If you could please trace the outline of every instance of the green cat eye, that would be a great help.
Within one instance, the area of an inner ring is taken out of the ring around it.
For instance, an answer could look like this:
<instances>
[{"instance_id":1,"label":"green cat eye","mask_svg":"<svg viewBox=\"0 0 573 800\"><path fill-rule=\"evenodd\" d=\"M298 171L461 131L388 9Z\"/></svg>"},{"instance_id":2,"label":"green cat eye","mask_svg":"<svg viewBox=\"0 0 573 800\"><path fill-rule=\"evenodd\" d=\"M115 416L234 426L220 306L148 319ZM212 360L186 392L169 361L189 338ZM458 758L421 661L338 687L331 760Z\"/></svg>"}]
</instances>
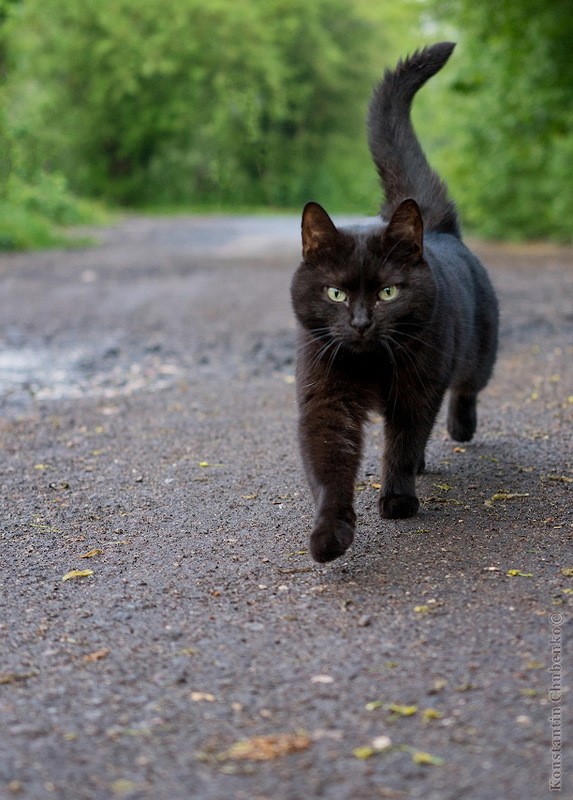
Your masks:
<instances>
[{"instance_id":1,"label":"green cat eye","mask_svg":"<svg viewBox=\"0 0 573 800\"><path fill-rule=\"evenodd\" d=\"M340 303L345 301L347 298L347 293L340 289L333 287L328 287L327 290L327 297L334 302Z\"/></svg>"},{"instance_id":2,"label":"green cat eye","mask_svg":"<svg viewBox=\"0 0 573 800\"><path fill-rule=\"evenodd\" d=\"M380 291L378 296L382 300L387 302L391 301L395 299L399 293L399 288L395 285L385 287Z\"/></svg>"}]
</instances>

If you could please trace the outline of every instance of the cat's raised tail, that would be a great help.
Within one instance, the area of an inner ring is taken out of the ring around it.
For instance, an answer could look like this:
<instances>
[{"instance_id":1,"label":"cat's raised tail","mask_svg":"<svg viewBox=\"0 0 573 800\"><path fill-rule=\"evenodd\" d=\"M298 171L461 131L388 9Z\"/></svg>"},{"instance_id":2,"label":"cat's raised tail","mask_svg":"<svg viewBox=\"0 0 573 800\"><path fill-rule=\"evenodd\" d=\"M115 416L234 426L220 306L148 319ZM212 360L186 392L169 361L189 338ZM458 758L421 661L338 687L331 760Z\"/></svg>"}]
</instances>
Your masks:
<instances>
[{"instance_id":1,"label":"cat's raised tail","mask_svg":"<svg viewBox=\"0 0 573 800\"><path fill-rule=\"evenodd\" d=\"M421 211L425 230L460 235L458 218L455 206L448 196L447 188L429 165L416 136L410 118L410 108L416 91L445 64L456 45L447 41L417 51L410 57L398 63L395 69L386 71L382 79L375 89L370 102L368 118L368 141L373 160L380 176L385 196L385 202L382 208L382 216L389 220L399 204L406 198L416 199Z\"/></svg>"}]
</instances>

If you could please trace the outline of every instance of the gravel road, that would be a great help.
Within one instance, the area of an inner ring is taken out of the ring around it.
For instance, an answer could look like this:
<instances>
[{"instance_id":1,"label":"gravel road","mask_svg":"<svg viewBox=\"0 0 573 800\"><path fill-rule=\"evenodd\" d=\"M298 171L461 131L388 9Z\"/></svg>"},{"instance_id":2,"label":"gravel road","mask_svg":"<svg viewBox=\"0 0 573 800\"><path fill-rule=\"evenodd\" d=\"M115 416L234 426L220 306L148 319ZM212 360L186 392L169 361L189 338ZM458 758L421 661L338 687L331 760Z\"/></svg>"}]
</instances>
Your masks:
<instances>
[{"instance_id":1,"label":"gravel road","mask_svg":"<svg viewBox=\"0 0 573 800\"><path fill-rule=\"evenodd\" d=\"M495 377L481 401L478 435L462 448L447 439L442 415L428 447L428 473L419 479L420 514L413 519L381 522L376 513L381 431L374 420L357 491L358 535L345 557L327 566L314 565L306 551L312 511L296 448L293 367L294 326L287 292L299 249L297 218L133 218L96 232L98 247L0 257L0 415L2 503L0 566L0 797L28 800L371 800L382 797L427 800L535 800L551 796L573 797L573 669L573 250L553 246L474 244L499 290L502 312L501 349Z\"/></svg>"}]
</instances>

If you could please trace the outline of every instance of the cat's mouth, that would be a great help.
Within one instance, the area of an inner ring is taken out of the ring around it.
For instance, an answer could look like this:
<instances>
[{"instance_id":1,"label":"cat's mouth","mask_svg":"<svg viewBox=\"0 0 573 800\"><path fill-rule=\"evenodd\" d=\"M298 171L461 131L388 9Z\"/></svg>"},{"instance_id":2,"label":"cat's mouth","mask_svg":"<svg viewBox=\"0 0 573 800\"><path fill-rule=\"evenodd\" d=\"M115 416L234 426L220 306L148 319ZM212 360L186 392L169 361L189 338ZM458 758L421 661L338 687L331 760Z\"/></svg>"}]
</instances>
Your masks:
<instances>
[{"instance_id":1,"label":"cat's mouth","mask_svg":"<svg viewBox=\"0 0 573 800\"><path fill-rule=\"evenodd\" d=\"M346 334L342 339L341 344L346 351L358 354L368 353L372 353L379 349L380 343L370 330L362 332L358 331Z\"/></svg>"}]
</instances>

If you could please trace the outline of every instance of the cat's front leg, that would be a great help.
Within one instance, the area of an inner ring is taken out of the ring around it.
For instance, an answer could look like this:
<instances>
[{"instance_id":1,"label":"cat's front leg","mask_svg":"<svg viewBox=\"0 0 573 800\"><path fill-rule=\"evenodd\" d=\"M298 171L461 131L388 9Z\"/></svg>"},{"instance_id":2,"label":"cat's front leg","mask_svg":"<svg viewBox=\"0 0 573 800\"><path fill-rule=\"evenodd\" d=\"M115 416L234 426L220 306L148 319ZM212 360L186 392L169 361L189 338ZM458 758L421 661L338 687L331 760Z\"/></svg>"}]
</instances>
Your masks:
<instances>
[{"instance_id":1,"label":"cat's front leg","mask_svg":"<svg viewBox=\"0 0 573 800\"><path fill-rule=\"evenodd\" d=\"M429 404L417 413L393 413L392 417L387 416L385 422L385 449L383 461L383 486L380 498L380 512L382 517L392 519L412 517L419 511L419 501L416 495L415 483L416 475L424 471L425 463L424 455L427 442L442 400L436 399L435 403Z\"/></svg>"},{"instance_id":2,"label":"cat's front leg","mask_svg":"<svg viewBox=\"0 0 573 800\"><path fill-rule=\"evenodd\" d=\"M300 401L299 438L303 463L316 505L315 523L310 539L310 551L314 560L321 563L330 561L344 554L353 541L356 517L353 506L354 489L362 448L363 412L342 398L320 395L313 395Z\"/></svg>"}]
</instances>

